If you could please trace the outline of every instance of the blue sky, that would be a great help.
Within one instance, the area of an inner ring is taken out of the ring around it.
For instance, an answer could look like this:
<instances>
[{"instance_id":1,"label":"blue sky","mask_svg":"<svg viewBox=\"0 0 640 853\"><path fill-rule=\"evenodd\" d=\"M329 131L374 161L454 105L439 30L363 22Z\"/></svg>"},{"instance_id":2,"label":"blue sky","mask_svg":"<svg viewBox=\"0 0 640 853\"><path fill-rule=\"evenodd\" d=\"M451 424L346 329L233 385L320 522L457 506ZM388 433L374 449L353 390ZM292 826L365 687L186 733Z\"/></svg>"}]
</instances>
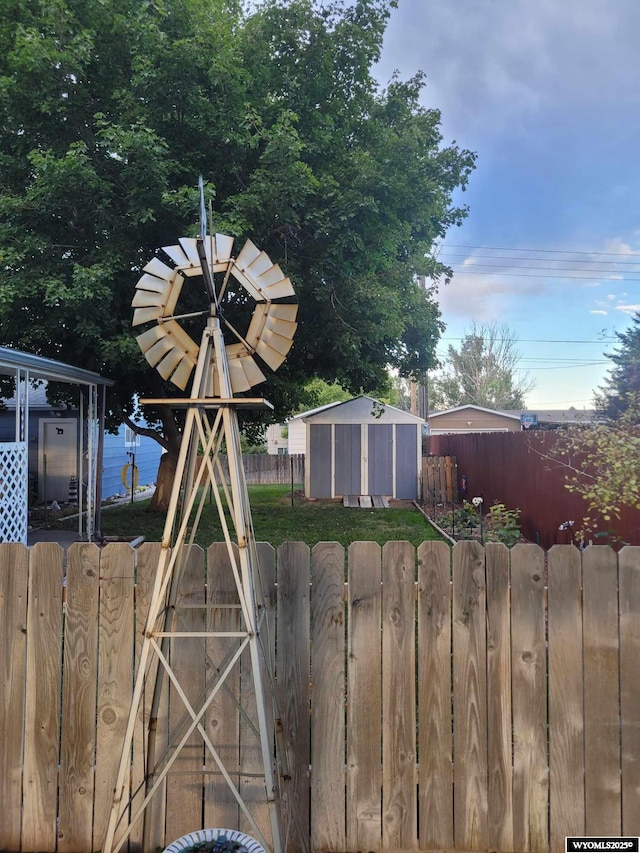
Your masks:
<instances>
[{"instance_id":1,"label":"blue sky","mask_svg":"<svg viewBox=\"0 0 640 853\"><path fill-rule=\"evenodd\" d=\"M476 151L479 158L467 192L459 197L471 208L464 226L449 231L439 256L455 268L454 280L438 294L447 329L438 351L443 355L449 342L456 346L473 321L506 323L519 339L521 366L537 383L526 399L530 408L588 407L608 368L603 354L614 346L614 333L628 328L634 311L640 311L640 49L640 3L636 0L401 0L392 14L376 75L383 86L396 69L404 80L420 69L428 75L423 104L441 110L443 141Z\"/></svg>"}]
</instances>

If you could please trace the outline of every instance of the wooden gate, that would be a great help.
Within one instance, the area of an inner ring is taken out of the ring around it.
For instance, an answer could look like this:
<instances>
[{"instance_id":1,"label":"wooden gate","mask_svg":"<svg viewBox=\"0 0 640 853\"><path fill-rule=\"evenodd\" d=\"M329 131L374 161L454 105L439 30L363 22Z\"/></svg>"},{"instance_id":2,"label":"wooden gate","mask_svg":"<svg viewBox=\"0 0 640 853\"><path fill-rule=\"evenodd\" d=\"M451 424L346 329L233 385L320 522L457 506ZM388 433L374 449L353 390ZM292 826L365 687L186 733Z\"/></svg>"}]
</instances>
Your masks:
<instances>
[{"instance_id":1,"label":"wooden gate","mask_svg":"<svg viewBox=\"0 0 640 853\"><path fill-rule=\"evenodd\" d=\"M458 478L456 457L449 456L433 457L423 457L422 472L422 499L424 504L449 504L458 502Z\"/></svg>"}]
</instances>

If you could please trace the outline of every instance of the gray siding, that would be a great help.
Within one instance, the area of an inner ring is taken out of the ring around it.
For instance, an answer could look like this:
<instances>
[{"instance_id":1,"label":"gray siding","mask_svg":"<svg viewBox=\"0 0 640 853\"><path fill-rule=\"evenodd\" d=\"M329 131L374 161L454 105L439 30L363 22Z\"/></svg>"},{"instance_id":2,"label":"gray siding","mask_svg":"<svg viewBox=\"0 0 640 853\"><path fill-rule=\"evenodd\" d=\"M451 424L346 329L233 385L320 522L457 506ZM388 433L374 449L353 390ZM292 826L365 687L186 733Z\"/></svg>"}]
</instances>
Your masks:
<instances>
[{"instance_id":1,"label":"gray siding","mask_svg":"<svg viewBox=\"0 0 640 853\"><path fill-rule=\"evenodd\" d=\"M415 426L398 424L396 428L396 498L401 499L418 499L417 457L417 431Z\"/></svg>"},{"instance_id":2,"label":"gray siding","mask_svg":"<svg viewBox=\"0 0 640 853\"><path fill-rule=\"evenodd\" d=\"M352 495L357 495L361 493L361 426L357 424L336 424L335 429L335 492L337 496Z\"/></svg>"},{"instance_id":3,"label":"gray siding","mask_svg":"<svg viewBox=\"0 0 640 853\"><path fill-rule=\"evenodd\" d=\"M368 494L373 495L384 495L391 496L393 492L393 424L376 424L368 426L368 475L369 483Z\"/></svg>"},{"instance_id":4,"label":"gray siding","mask_svg":"<svg viewBox=\"0 0 640 853\"><path fill-rule=\"evenodd\" d=\"M310 451L309 470L310 474L309 489L309 497L322 498L328 498L332 497L331 480L331 424L309 424L309 441Z\"/></svg>"}]
</instances>

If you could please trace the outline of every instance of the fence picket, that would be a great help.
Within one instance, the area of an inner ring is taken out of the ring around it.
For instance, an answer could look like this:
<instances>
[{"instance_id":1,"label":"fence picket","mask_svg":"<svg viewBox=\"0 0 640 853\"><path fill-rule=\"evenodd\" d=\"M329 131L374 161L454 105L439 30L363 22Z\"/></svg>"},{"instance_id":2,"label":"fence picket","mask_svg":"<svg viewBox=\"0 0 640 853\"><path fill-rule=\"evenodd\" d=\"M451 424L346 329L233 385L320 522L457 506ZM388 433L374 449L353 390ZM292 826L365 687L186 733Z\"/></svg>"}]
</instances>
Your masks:
<instances>
[{"instance_id":1,"label":"fence picket","mask_svg":"<svg viewBox=\"0 0 640 853\"><path fill-rule=\"evenodd\" d=\"M133 551L127 543L111 543L100 554L100 581L99 626L96 761L94 800L93 850L101 850L110 812L110 797L114 789L132 695L134 565Z\"/></svg>"},{"instance_id":2,"label":"fence picket","mask_svg":"<svg viewBox=\"0 0 640 853\"><path fill-rule=\"evenodd\" d=\"M383 847L387 849L414 847L417 843L416 756L415 675L415 550L409 542L388 542L383 547L382 576L382 657L383 669L382 688L383 800L382 815Z\"/></svg>"},{"instance_id":3,"label":"fence picket","mask_svg":"<svg viewBox=\"0 0 640 853\"><path fill-rule=\"evenodd\" d=\"M434 541L421 544L418 550L418 684L419 833L420 848L427 850L453 848L453 794L451 696L451 550L447 543Z\"/></svg>"},{"instance_id":4,"label":"fence picket","mask_svg":"<svg viewBox=\"0 0 640 853\"><path fill-rule=\"evenodd\" d=\"M640 756L640 726L638 722L638 710L640 706L640 680L638 676L638 662L640 658L640 553L640 547L627 546L619 552L620 654L620 697L621 731L622 832L626 835L640 835Z\"/></svg>"},{"instance_id":5,"label":"fence picket","mask_svg":"<svg viewBox=\"0 0 640 853\"><path fill-rule=\"evenodd\" d=\"M287 800L291 808L285 819L288 837L287 851L297 853L300 849L299 832L308 838L309 818L309 765L310 759L309 704L310 618L309 609L310 553L308 546L300 542L288 542L278 548L278 605L279 615L277 641L277 662L278 698L292 779L287 785L290 789Z\"/></svg>"},{"instance_id":6,"label":"fence picket","mask_svg":"<svg viewBox=\"0 0 640 853\"><path fill-rule=\"evenodd\" d=\"M311 787L314 806L311 815L311 848L318 853L346 849L345 821L345 649L344 548L337 543L320 543L313 549L311 568L311 677L312 691L311 714Z\"/></svg>"},{"instance_id":7,"label":"fence picket","mask_svg":"<svg viewBox=\"0 0 640 853\"><path fill-rule=\"evenodd\" d=\"M2 700L0 704L0 731L6 739L0 754L0 802L2 806L3 816L0 822L0 850L17 850L20 844L22 771L22 747L24 711L25 667L27 655L27 614L28 552L26 546L19 544L3 545L3 559L0 577L0 648L3 652L2 679Z\"/></svg>"},{"instance_id":8,"label":"fence picket","mask_svg":"<svg viewBox=\"0 0 640 853\"><path fill-rule=\"evenodd\" d=\"M348 614L349 636L347 675L348 704L347 711L347 849L351 851L380 849L382 835L381 822L381 654L381 548L376 542L357 542L348 547Z\"/></svg>"},{"instance_id":9,"label":"fence picket","mask_svg":"<svg viewBox=\"0 0 640 853\"><path fill-rule=\"evenodd\" d=\"M620 836L622 816L621 808L619 704L618 580L616 553L604 546L591 546L585 550L582 557L584 613L583 643L584 649L585 801L586 834Z\"/></svg>"},{"instance_id":10,"label":"fence picket","mask_svg":"<svg viewBox=\"0 0 640 853\"><path fill-rule=\"evenodd\" d=\"M43 851L55 849L57 825L57 781L59 754L60 696L62 669L62 634L63 550L58 544L42 542L34 546L31 551L29 565L29 584L27 620L27 650L23 785L22 851Z\"/></svg>"},{"instance_id":11,"label":"fence picket","mask_svg":"<svg viewBox=\"0 0 640 853\"><path fill-rule=\"evenodd\" d=\"M553 546L548 555L548 619L549 641L550 805L550 850L554 853L564 850L565 836L580 836L585 834L584 791L584 735L581 572L580 552L572 545Z\"/></svg>"},{"instance_id":12,"label":"fence picket","mask_svg":"<svg viewBox=\"0 0 640 853\"><path fill-rule=\"evenodd\" d=\"M239 785L239 748L240 714L235 699L239 694L239 670L235 666L207 710L205 720L205 728L234 784ZM238 630L240 625L240 613L233 605L238 605L239 600L226 542L211 544L207 552L207 599L210 606L217 604L222 607L207 610L208 630L217 631ZM238 802L221 774L213 757L206 749L204 759L206 771L204 790L204 826L217 827L237 827L240 821ZM210 638L205 642L210 670L208 677L213 685L211 672L219 670L225 657L236 642L222 638Z\"/></svg>"},{"instance_id":13,"label":"fence picket","mask_svg":"<svg viewBox=\"0 0 640 853\"><path fill-rule=\"evenodd\" d=\"M509 551L502 543L488 543L486 547L487 617L488 771L488 821L489 843L493 849L505 850L518 849L513 847L513 772L512 749L511 654L511 635L509 589Z\"/></svg>"},{"instance_id":14,"label":"fence picket","mask_svg":"<svg viewBox=\"0 0 640 853\"><path fill-rule=\"evenodd\" d=\"M240 684L241 700L244 714L240 719L240 779L241 793L265 839L272 841L270 817L264 794L264 782L262 776L264 769L260 742L255 733L258 729L258 722L253 673L250 652L247 648L241 659ZM268 606L273 603L275 580L275 551L269 544L261 543L258 547L260 574L259 594L265 597L266 612L261 633L261 644L264 651L270 655L270 667L273 674L273 649L274 632L270 629L274 627L270 624L275 608ZM273 707L269 685L269 673L261 658L261 670L264 683L267 687L265 699L267 718L273 720ZM239 818L239 828L251 835L255 834L249 822L241 811ZM252 721L254 730L246 723L247 719Z\"/></svg>"},{"instance_id":15,"label":"fence picket","mask_svg":"<svg viewBox=\"0 0 640 853\"><path fill-rule=\"evenodd\" d=\"M549 785L547 759L547 678L545 622L544 552L536 545L518 544L511 551L511 606L514 769L513 774L514 850L540 853L548 849L548 807Z\"/></svg>"},{"instance_id":16,"label":"fence picket","mask_svg":"<svg viewBox=\"0 0 640 853\"><path fill-rule=\"evenodd\" d=\"M58 849L63 853L92 849L92 813L93 809L96 691L98 659L99 550L96 545L88 543L75 543L68 548L67 559L66 614L64 629L64 644L62 714L65 724L62 730L60 765L60 778L65 781L60 790Z\"/></svg>"},{"instance_id":17,"label":"fence picket","mask_svg":"<svg viewBox=\"0 0 640 853\"><path fill-rule=\"evenodd\" d=\"M147 733L158 664L158 659L154 654L148 668L145 688L138 712L133 745L131 814L135 815L145 797L144 770L144 759L147 753ZM143 543L137 551L135 603L135 671L137 672L148 611L161 549L160 543ZM141 851L145 826L150 849L164 848L165 842L166 778L157 790L144 815L144 827L142 817L135 824L129 837L129 850ZM156 725L156 754L161 755L166 748L168 740L168 686L166 677L163 681L163 699L160 703Z\"/></svg>"},{"instance_id":18,"label":"fence picket","mask_svg":"<svg viewBox=\"0 0 640 853\"><path fill-rule=\"evenodd\" d=\"M204 758L204 748L201 734L194 730L167 775L167 797L166 830L167 841L171 842L186 833L202 827L203 780L202 769ZM200 546L187 546L185 564L176 606L174 631L204 631L206 626L203 608L205 601L205 581L204 554ZM205 642L202 637L172 638L170 657L171 667L178 676L180 685L192 706L202 695L205 684ZM172 684L169 689L169 734L172 747L179 742L193 720Z\"/></svg>"},{"instance_id":19,"label":"fence picket","mask_svg":"<svg viewBox=\"0 0 640 853\"><path fill-rule=\"evenodd\" d=\"M488 846L487 761L486 636L486 596L484 550L477 542L465 541L456 543L453 549L453 674L454 752L454 839L457 849L478 850Z\"/></svg>"}]
</instances>

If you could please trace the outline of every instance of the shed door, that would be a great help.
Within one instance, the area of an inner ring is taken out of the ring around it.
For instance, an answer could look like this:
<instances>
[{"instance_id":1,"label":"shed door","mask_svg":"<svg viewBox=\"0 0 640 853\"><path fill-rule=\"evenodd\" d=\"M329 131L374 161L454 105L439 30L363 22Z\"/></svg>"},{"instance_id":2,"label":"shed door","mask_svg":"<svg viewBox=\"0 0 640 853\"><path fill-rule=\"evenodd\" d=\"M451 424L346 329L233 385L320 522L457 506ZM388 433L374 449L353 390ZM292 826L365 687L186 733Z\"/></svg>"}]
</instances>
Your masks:
<instances>
[{"instance_id":1,"label":"shed door","mask_svg":"<svg viewBox=\"0 0 640 853\"><path fill-rule=\"evenodd\" d=\"M369 424L368 429L368 495L380 495L393 496L393 424Z\"/></svg>"},{"instance_id":2,"label":"shed door","mask_svg":"<svg viewBox=\"0 0 640 853\"><path fill-rule=\"evenodd\" d=\"M410 499L414 500L418 498L418 482L417 441L418 431L414 425L406 424L397 424L396 429L396 499Z\"/></svg>"},{"instance_id":3,"label":"shed door","mask_svg":"<svg viewBox=\"0 0 640 853\"><path fill-rule=\"evenodd\" d=\"M310 452L309 467L309 497L322 498L332 498L331 482L332 478L331 451L331 424L309 424L309 443Z\"/></svg>"},{"instance_id":4,"label":"shed door","mask_svg":"<svg viewBox=\"0 0 640 853\"><path fill-rule=\"evenodd\" d=\"M70 477L77 476L77 424L75 420L69 419L53 419L49 420L41 419L40 424L39 447L39 499L48 503L54 500L67 502L69 496Z\"/></svg>"},{"instance_id":5,"label":"shed door","mask_svg":"<svg viewBox=\"0 0 640 853\"><path fill-rule=\"evenodd\" d=\"M356 495L361 494L361 426L357 424L335 424L335 496Z\"/></svg>"}]
</instances>

